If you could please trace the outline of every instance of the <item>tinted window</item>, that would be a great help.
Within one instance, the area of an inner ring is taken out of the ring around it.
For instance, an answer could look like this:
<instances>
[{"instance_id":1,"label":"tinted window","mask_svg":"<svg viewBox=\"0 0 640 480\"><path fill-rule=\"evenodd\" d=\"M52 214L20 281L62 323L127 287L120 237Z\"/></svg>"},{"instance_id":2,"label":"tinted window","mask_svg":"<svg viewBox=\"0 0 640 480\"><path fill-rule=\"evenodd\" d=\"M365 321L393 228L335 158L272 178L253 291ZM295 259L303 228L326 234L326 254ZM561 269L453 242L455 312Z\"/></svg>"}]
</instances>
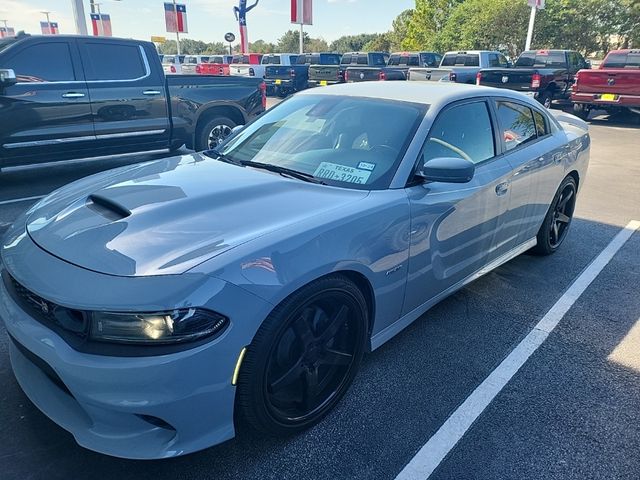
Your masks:
<instances>
[{"instance_id":1,"label":"tinted window","mask_svg":"<svg viewBox=\"0 0 640 480\"><path fill-rule=\"evenodd\" d=\"M489 67L500 67L499 59L497 54L489 54Z\"/></svg>"},{"instance_id":2,"label":"tinted window","mask_svg":"<svg viewBox=\"0 0 640 480\"><path fill-rule=\"evenodd\" d=\"M442 61L442 66L479 66L479 54L446 54Z\"/></svg>"},{"instance_id":3,"label":"tinted window","mask_svg":"<svg viewBox=\"0 0 640 480\"><path fill-rule=\"evenodd\" d=\"M163 63L168 64L175 64L176 59L175 56L165 55L163 58Z\"/></svg>"},{"instance_id":4,"label":"tinted window","mask_svg":"<svg viewBox=\"0 0 640 480\"><path fill-rule=\"evenodd\" d=\"M281 61L281 57L278 55L272 55L274 56L268 55L270 56L264 56L262 59L262 64L269 64L280 65ZM295 63L295 57L291 57L292 64L293 63Z\"/></svg>"},{"instance_id":5,"label":"tinted window","mask_svg":"<svg viewBox=\"0 0 640 480\"><path fill-rule=\"evenodd\" d=\"M475 163L481 162L495 156L494 139L490 116L485 102L476 102L457 106L447 109L438 116L430 131L429 137L423 151L425 162L431 159L441 157L449 157L464 158Z\"/></svg>"},{"instance_id":6,"label":"tinted window","mask_svg":"<svg viewBox=\"0 0 640 480\"><path fill-rule=\"evenodd\" d=\"M432 54L422 54L421 57L421 61L422 65L420 66L429 67L438 67L441 59L442 57L438 55Z\"/></svg>"},{"instance_id":7,"label":"tinted window","mask_svg":"<svg viewBox=\"0 0 640 480\"><path fill-rule=\"evenodd\" d=\"M416 54L392 54L388 61L388 66L419 66L419 56Z\"/></svg>"},{"instance_id":8,"label":"tinted window","mask_svg":"<svg viewBox=\"0 0 640 480\"><path fill-rule=\"evenodd\" d=\"M220 56L212 56L214 57L209 57L208 63L216 63L221 64L225 63L224 61L224 57Z\"/></svg>"},{"instance_id":9,"label":"tinted window","mask_svg":"<svg viewBox=\"0 0 640 480\"><path fill-rule=\"evenodd\" d=\"M352 60L352 55L350 54L344 54L341 59L341 64L350 64Z\"/></svg>"},{"instance_id":10,"label":"tinted window","mask_svg":"<svg viewBox=\"0 0 640 480\"><path fill-rule=\"evenodd\" d=\"M197 57L193 56L187 56L185 59L185 64L197 64L198 62L198 61Z\"/></svg>"},{"instance_id":11,"label":"tinted window","mask_svg":"<svg viewBox=\"0 0 640 480\"><path fill-rule=\"evenodd\" d=\"M320 64L325 65L339 65L340 63L340 56L336 54L337 55L327 54L321 54L320 57Z\"/></svg>"},{"instance_id":12,"label":"tinted window","mask_svg":"<svg viewBox=\"0 0 640 480\"><path fill-rule=\"evenodd\" d=\"M64 81L72 81L76 80L73 69L72 60L68 43L51 42L53 43L42 43L30 46L20 52L3 65L3 68L9 68L14 70L19 82L41 82Z\"/></svg>"},{"instance_id":13,"label":"tinted window","mask_svg":"<svg viewBox=\"0 0 640 480\"><path fill-rule=\"evenodd\" d=\"M307 62L307 55L299 55L296 59L295 63L300 65L308 63ZM293 61L292 62L293 64Z\"/></svg>"},{"instance_id":14,"label":"tinted window","mask_svg":"<svg viewBox=\"0 0 640 480\"><path fill-rule=\"evenodd\" d=\"M540 51L538 52L525 52L520 55L515 64L516 67L535 67L539 68L552 67L566 67L566 61L564 52L556 52Z\"/></svg>"},{"instance_id":15,"label":"tinted window","mask_svg":"<svg viewBox=\"0 0 640 480\"><path fill-rule=\"evenodd\" d=\"M619 53L610 53L605 59L603 64L603 68L640 68L640 52L636 53L631 53L621 52Z\"/></svg>"},{"instance_id":16,"label":"tinted window","mask_svg":"<svg viewBox=\"0 0 640 480\"><path fill-rule=\"evenodd\" d=\"M386 64L386 59L384 55L380 54L370 54L371 64L371 65L378 66L385 66Z\"/></svg>"},{"instance_id":17,"label":"tinted window","mask_svg":"<svg viewBox=\"0 0 640 480\"><path fill-rule=\"evenodd\" d=\"M536 128L537 136L542 137L548 134L549 132L544 116L538 110L533 110L534 117Z\"/></svg>"},{"instance_id":18,"label":"tinted window","mask_svg":"<svg viewBox=\"0 0 640 480\"><path fill-rule=\"evenodd\" d=\"M510 102L497 101L498 118L501 134L506 146L507 150L513 149L536 138L536 128L531 109L523 105Z\"/></svg>"},{"instance_id":19,"label":"tinted window","mask_svg":"<svg viewBox=\"0 0 640 480\"><path fill-rule=\"evenodd\" d=\"M366 54L361 54L357 55L357 62L355 62L359 65L368 65L368 55Z\"/></svg>"},{"instance_id":20,"label":"tinted window","mask_svg":"<svg viewBox=\"0 0 640 480\"><path fill-rule=\"evenodd\" d=\"M86 47L92 71L87 71L87 80L121 80L134 79L144 77L147 73L139 47L134 45L127 45L87 42Z\"/></svg>"},{"instance_id":21,"label":"tinted window","mask_svg":"<svg viewBox=\"0 0 640 480\"><path fill-rule=\"evenodd\" d=\"M200 59L201 62L204 63L209 63L210 61L210 57L208 56L201 56Z\"/></svg>"},{"instance_id":22,"label":"tinted window","mask_svg":"<svg viewBox=\"0 0 640 480\"><path fill-rule=\"evenodd\" d=\"M426 110L426 106L409 103L334 95L304 95L295 96L267 112L252 123L222 148L222 152L233 160L251 160L262 163L282 166L310 174L332 185L360 189L383 189L387 187Z\"/></svg>"}]
</instances>

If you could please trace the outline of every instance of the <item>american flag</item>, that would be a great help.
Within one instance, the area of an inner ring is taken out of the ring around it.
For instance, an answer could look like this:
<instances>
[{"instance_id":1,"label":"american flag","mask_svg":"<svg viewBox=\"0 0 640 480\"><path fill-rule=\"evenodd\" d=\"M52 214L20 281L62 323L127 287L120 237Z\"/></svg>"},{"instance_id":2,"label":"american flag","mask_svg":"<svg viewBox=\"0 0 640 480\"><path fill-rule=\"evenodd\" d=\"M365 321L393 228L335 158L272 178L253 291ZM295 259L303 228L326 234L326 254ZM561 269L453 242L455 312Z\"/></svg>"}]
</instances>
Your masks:
<instances>
[{"instance_id":1,"label":"american flag","mask_svg":"<svg viewBox=\"0 0 640 480\"><path fill-rule=\"evenodd\" d=\"M112 35L111 23L109 14L90 14L91 19L93 32L94 37L99 35L111 37Z\"/></svg>"},{"instance_id":2,"label":"american flag","mask_svg":"<svg viewBox=\"0 0 640 480\"><path fill-rule=\"evenodd\" d=\"M313 0L291 0L291 23L307 25L313 25Z\"/></svg>"},{"instance_id":3,"label":"american flag","mask_svg":"<svg viewBox=\"0 0 640 480\"><path fill-rule=\"evenodd\" d=\"M8 37L12 37L15 36L15 31L13 27L0 27L0 38Z\"/></svg>"},{"instance_id":4,"label":"american flag","mask_svg":"<svg viewBox=\"0 0 640 480\"><path fill-rule=\"evenodd\" d=\"M57 22L50 22L42 21L40 22L41 30L43 35L52 35L59 34L59 27Z\"/></svg>"},{"instance_id":5,"label":"american flag","mask_svg":"<svg viewBox=\"0 0 640 480\"><path fill-rule=\"evenodd\" d=\"M186 5L182 4L175 4L175 11L173 3L164 3L166 31L170 33L188 33L186 9Z\"/></svg>"}]
</instances>

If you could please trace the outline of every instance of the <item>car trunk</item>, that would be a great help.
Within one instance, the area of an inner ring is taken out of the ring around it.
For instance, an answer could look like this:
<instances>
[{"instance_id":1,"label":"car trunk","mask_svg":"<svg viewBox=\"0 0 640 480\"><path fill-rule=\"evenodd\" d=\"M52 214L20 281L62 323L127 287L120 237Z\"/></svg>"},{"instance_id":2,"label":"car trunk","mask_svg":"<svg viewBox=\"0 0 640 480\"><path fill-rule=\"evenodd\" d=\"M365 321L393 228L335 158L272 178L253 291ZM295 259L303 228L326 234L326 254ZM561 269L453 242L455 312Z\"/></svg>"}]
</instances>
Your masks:
<instances>
[{"instance_id":1,"label":"car trunk","mask_svg":"<svg viewBox=\"0 0 640 480\"><path fill-rule=\"evenodd\" d=\"M339 74L340 70L340 66L336 65L311 65L309 68L309 80L320 81L334 82L342 80Z\"/></svg>"},{"instance_id":2,"label":"car trunk","mask_svg":"<svg viewBox=\"0 0 640 480\"><path fill-rule=\"evenodd\" d=\"M366 67L351 67L347 69L347 77L349 82L355 82L376 81L380 80L380 73L382 72L382 68Z\"/></svg>"},{"instance_id":3,"label":"car trunk","mask_svg":"<svg viewBox=\"0 0 640 480\"><path fill-rule=\"evenodd\" d=\"M577 82L577 91L583 93L625 94L640 95L640 70L620 69L608 69L604 70L584 70L579 72Z\"/></svg>"},{"instance_id":4,"label":"car trunk","mask_svg":"<svg viewBox=\"0 0 640 480\"><path fill-rule=\"evenodd\" d=\"M482 70L480 73L481 77L480 82L481 85L501 88L507 88L513 90L519 90L526 91L531 90L531 86L533 77L537 70L532 69L506 68L504 69L494 69Z\"/></svg>"},{"instance_id":5,"label":"car trunk","mask_svg":"<svg viewBox=\"0 0 640 480\"><path fill-rule=\"evenodd\" d=\"M292 67L290 66L266 66L265 71L265 78L270 79L274 79L287 80L291 79L291 75Z\"/></svg>"}]
</instances>

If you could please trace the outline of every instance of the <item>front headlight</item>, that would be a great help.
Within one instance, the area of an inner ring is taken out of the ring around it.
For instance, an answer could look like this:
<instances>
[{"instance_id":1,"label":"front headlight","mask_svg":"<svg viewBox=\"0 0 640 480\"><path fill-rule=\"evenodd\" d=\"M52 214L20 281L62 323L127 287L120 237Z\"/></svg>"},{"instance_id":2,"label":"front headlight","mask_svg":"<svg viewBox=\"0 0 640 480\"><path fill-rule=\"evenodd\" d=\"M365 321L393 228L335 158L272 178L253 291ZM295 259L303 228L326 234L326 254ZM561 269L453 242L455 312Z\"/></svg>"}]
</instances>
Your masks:
<instances>
[{"instance_id":1,"label":"front headlight","mask_svg":"<svg viewBox=\"0 0 640 480\"><path fill-rule=\"evenodd\" d=\"M125 313L91 312L90 339L97 341L136 344L166 344L192 341L221 332L228 325L228 319L220 314L202 309L191 308L187 309L180 309L169 312L149 313Z\"/></svg>"}]
</instances>

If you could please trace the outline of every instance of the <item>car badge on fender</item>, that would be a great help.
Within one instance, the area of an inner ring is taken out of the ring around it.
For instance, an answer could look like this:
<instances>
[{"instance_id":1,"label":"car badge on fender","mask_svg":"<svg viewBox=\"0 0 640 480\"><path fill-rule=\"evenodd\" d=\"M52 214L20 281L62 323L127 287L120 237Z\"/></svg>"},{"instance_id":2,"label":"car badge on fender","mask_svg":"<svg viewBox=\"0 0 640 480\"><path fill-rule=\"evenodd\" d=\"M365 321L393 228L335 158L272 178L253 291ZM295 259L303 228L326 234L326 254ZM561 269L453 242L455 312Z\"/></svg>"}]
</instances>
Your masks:
<instances>
[{"instance_id":1,"label":"car badge on fender","mask_svg":"<svg viewBox=\"0 0 640 480\"><path fill-rule=\"evenodd\" d=\"M510 78L506 75L504 76L502 76L502 83L508 83L509 79Z\"/></svg>"}]
</instances>

